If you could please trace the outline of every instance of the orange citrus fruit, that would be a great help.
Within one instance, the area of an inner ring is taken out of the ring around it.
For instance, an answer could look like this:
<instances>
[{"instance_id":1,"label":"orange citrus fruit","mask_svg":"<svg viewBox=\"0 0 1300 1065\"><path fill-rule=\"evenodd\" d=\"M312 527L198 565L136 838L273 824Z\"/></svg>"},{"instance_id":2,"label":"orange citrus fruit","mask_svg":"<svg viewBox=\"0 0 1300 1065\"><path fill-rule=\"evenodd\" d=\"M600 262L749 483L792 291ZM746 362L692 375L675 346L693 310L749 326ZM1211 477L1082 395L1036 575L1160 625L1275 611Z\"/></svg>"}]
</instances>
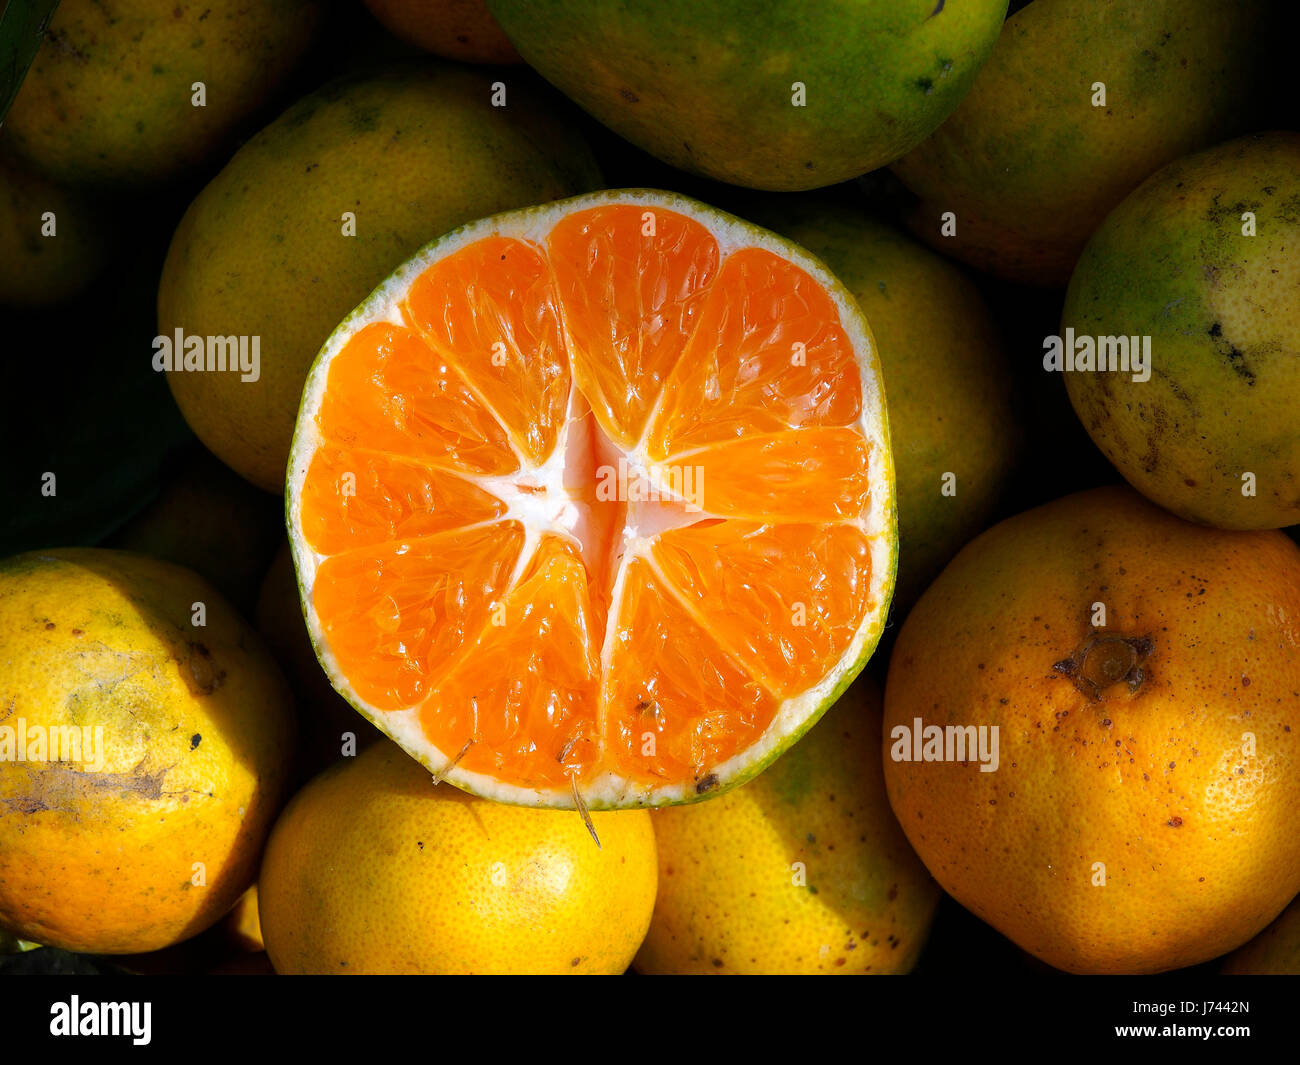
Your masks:
<instances>
[{"instance_id":1,"label":"orange citrus fruit","mask_svg":"<svg viewBox=\"0 0 1300 1065\"><path fill-rule=\"evenodd\" d=\"M1282 532L1223 532L1183 522L1126 488L1112 487L1076 494L1002 522L967 546L923 595L903 626L891 658L885 702L885 771L890 802L913 846L939 883L961 903L1043 961L1072 972L1135 973L1162 971L1202 962L1235 948L1265 927L1300 890L1300 839L1292 824L1300 793L1300 551Z\"/></svg>"},{"instance_id":2,"label":"orange citrus fruit","mask_svg":"<svg viewBox=\"0 0 1300 1065\"><path fill-rule=\"evenodd\" d=\"M530 809L487 802L435 783L428 773L393 744L385 741L326 771L296 796L276 825L266 851L259 884L261 931L274 968L281 974L415 973L420 974L619 974L628 967L649 926L657 882L654 835L646 810L592 814L599 848L575 812Z\"/></svg>"},{"instance_id":3,"label":"orange citrus fruit","mask_svg":"<svg viewBox=\"0 0 1300 1065\"><path fill-rule=\"evenodd\" d=\"M130 553L91 548L35 552L0 561L0 925L24 938L74 951L120 954L151 952L189 938L221 919L253 881L263 842L285 793L292 755L293 711L287 686L255 633L207 582L181 567Z\"/></svg>"},{"instance_id":4,"label":"orange citrus fruit","mask_svg":"<svg viewBox=\"0 0 1300 1065\"><path fill-rule=\"evenodd\" d=\"M313 642L337 690L417 759L473 793L522 804L607 807L662 804L704 798L755 774L809 727L859 671L879 638L893 580L896 546L892 467L879 366L868 327L852 298L818 262L787 241L690 200L665 193L621 190L488 218L434 241L400 269L330 337L310 373L299 416L288 482L289 531Z\"/></svg>"},{"instance_id":5,"label":"orange citrus fruit","mask_svg":"<svg viewBox=\"0 0 1300 1065\"><path fill-rule=\"evenodd\" d=\"M954 264L860 210L818 197L785 195L764 200L757 214L745 214L799 243L826 263L854 296L867 318L879 348L886 389L897 486L900 556L893 602L896 617L905 611L960 548L986 527L1013 470L1022 436L1014 411L1011 368L997 323L975 283Z\"/></svg>"},{"instance_id":6,"label":"orange citrus fruit","mask_svg":"<svg viewBox=\"0 0 1300 1065\"><path fill-rule=\"evenodd\" d=\"M798 744L756 779L711 802L652 811L660 873L654 918L635 964L645 974L884 974L910 971L920 951L941 894L905 838L889 806L880 769L881 701L877 683L864 677L854 684Z\"/></svg>"}]
</instances>

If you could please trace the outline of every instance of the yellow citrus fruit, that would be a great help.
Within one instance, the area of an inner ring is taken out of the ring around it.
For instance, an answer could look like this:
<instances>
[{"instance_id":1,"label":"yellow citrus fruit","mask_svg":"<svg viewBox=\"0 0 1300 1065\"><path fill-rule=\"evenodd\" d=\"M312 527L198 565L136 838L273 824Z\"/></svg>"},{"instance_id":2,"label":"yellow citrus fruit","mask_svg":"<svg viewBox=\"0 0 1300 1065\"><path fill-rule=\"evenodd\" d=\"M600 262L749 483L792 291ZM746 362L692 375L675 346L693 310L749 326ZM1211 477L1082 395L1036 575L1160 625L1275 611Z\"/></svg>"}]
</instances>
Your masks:
<instances>
[{"instance_id":1,"label":"yellow citrus fruit","mask_svg":"<svg viewBox=\"0 0 1300 1065\"><path fill-rule=\"evenodd\" d=\"M910 971L924 942L940 893L906 840L888 805L880 765L881 708L875 682L861 677L802 740L757 778L710 802L652 812L659 859L659 891L650 929L634 965L645 974L730 974L897 973Z\"/></svg>"},{"instance_id":2,"label":"yellow citrus fruit","mask_svg":"<svg viewBox=\"0 0 1300 1065\"><path fill-rule=\"evenodd\" d=\"M1063 286L1088 237L1122 198L1155 170L1179 156L1255 127L1268 98L1275 0L1035 0L1012 15L967 96L940 129L891 168L921 199L908 219L917 233L938 249L995 274L1031 284ZM941 228L945 211L956 215L955 232Z\"/></svg>"},{"instance_id":3,"label":"yellow citrus fruit","mask_svg":"<svg viewBox=\"0 0 1300 1065\"><path fill-rule=\"evenodd\" d=\"M809 197L784 197L766 202L754 217L818 255L854 296L870 324L880 352L897 482L900 557L894 603L896 615L906 611L951 556L985 527L1013 467L1022 437L1012 405L1011 370L997 326L976 285L958 268L920 244L858 210Z\"/></svg>"},{"instance_id":4,"label":"yellow citrus fruit","mask_svg":"<svg viewBox=\"0 0 1300 1065\"><path fill-rule=\"evenodd\" d=\"M90 548L28 553L0 563L0 810L0 924L21 937L76 951L119 954L152 951L195 935L221 918L253 880L263 840L283 796L292 751L292 715L288 688L254 632L206 581L179 567L133 554Z\"/></svg>"},{"instance_id":5,"label":"yellow citrus fruit","mask_svg":"<svg viewBox=\"0 0 1300 1065\"><path fill-rule=\"evenodd\" d=\"M878 357L861 309L825 267L789 241L685 197L646 190L601 192L482 219L427 245L339 326L319 355L305 387L287 485L288 529L312 640L337 691L427 767L475 794L530 806L618 808L696 801L753 777L801 735L861 670L885 627L897 549L892 464Z\"/></svg>"},{"instance_id":6,"label":"yellow citrus fruit","mask_svg":"<svg viewBox=\"0 0 1300 1065\"><path fill-rule=\"evenodd\" d=\"M209 449L243 476L269 491L280 493L302 389L311 362L338 322L402 261L431 238L482 215L561 197L598 184L598 173L586 147L549 109L550 99L526 73L510 74L505 107L492 106L494 77L466 68L432 63L333 83L295 104L242 148L190 206L173 237L158 293L159 330L162 335L259 337L260 365L256 381L231 372L170 372L169 383L186 420Z\"/></svg>"},{"instance_id":7,"label":"yellow citrus fruit","mask_svg":"<svg viewBox=\"0 0 1300 1065\"><path fill-rule=\"evenodd\" d=\"M106 214L91 200L74 190L66 189L34 173L0 153L0 249L0 305L28 308L55 305L79 293L97 276L108 260L110 244Z\"/></svg>"},{"instance_id":8,"label":"yellow citrus fruit","mask_svg":"<svg viewBox=\"0 0 1300 1065\"><path fill-rule=\"evenodd\" d=\"M1071 402L1092 439L1131 484L1150 499L1186 519L1233 529L1279 528L1300 522L1300 193L1300 132L1278 132L1242 138L1179 160L1157 172L1118 206L1089 242L1072 277L1062 313L1062 336L1106 338L1150 345L1146 375L1102 370L1064 373Z\"/></svg>"},{"instance_id":9,"label":"yellow citrus fruit","mask_svg":"<svg viewBox=\"0 0 1300 1065\"><path fill-rule=\"evenodd\" d=\"M256 4L227 0L61 0L4 124L16 148L36 167L59 181L121 185L161 180L210 160L283 82L310 45L321 14L313 0L275 0Z\"/></svg>"},{"instance_id":10,"label":"yellow citrus fruit","mask_svg":"<svg viewBox=\"0 0 1300 1065\"><path fill-rule=\"evenodd\" d=\"M154 500L105 541L105 546L137 552L187 567L213 583L242 612L251 612L265 572L283 532L282 502L250 485L205 450L200 449L176 471Z\"/></svg>"},{"instance_id":11,"label":"yellow citrus fruit","mask_svg":"<svg viewBox=\"0 0 1300 1065\"><path fill-rule=\"evenodd\" d=\"M467 62L509 64L523 62L513 46L487 10L485 0L365 0L366 5L378 20L396 36L438 56Z\"/></svg>"},{"instance_id":12,"label":"yellow citrus fruit","mask_svg":"<svg viewBox=\"0 0 1300 1065\"><path fill-rule=\"evenodd\" d=\"M1224 961L1221 972L1231 975L1300 975L1300 899L1297 899L1271 924L1261 933L1228 956Z\"/></svg>"},{"instance_id":13,"label":"yellow citrus fruit","mask_svg":"<svg viewBox=\"0 0 1300 1065\"><path fill-rule=\"evenodd\" d=\"M429 773L392 743L384 742L326 771L296 796L277 823L268 845L259 883L260 925L277 973L572 974L624 972L641 942L650 920L656 888L655 844L647 811L591 814L599 848L577 813L493 804L434 781Z\"/></svg>"},{"instance_id":14,"label":"yellow citrus fruit","mask_svg":"<svg viewBox=\"0 0 1300 1065\"><path fill-rule=\"evenodd\" d=\"M1193 525L1160 510L1124 486L1075 494L1004 521L968 545L926 591L902 627L890 664L885 703L885 773L890 801L910 841L937 881L962 904L1040 959L1071 972L1138 973L1175 969L1217 957L1255 935L1300 891L1300 840L1292 824L1300 795L1300 551L1282 532L1230 533Z\"/></svg>"}]
</instances>

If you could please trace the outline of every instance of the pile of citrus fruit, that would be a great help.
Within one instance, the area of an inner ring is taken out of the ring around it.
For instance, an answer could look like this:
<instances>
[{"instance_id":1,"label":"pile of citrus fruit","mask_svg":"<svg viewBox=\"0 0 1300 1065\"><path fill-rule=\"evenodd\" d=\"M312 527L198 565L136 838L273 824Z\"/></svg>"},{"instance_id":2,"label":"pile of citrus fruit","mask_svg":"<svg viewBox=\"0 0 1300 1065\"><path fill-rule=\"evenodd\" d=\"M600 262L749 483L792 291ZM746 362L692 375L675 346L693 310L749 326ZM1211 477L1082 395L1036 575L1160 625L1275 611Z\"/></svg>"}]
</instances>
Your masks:
<instances>
[{"instance_id":1,"label":"pile of citrus fruit","mask_svg":"<svg viewBox=\"0 0 1300 1065\"><path fill-rule=\"evenodd\" d=\"M993 972L1300 972L1300 549L1300 111L1281 89L1280 2L1179 0L874 0L842 5L726 0L120 1L0 6L0 222L0 306L12 351L0 540L0 972L74 954L106 973L769 974L948 972L971 942L996 945Z\"/></svg>"}]
</instances>

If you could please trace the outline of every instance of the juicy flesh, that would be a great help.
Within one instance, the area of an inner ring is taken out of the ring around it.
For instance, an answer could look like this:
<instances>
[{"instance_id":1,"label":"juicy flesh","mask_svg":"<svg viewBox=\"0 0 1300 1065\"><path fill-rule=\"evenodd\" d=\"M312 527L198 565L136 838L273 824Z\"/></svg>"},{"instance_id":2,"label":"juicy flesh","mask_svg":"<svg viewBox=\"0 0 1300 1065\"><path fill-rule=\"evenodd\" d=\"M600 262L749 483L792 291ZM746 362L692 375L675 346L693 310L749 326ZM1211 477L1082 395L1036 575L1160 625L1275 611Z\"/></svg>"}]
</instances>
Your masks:
<instances>
[{"instance_id":1,"label":"juicy flesh","mask_svg":"<svg viewBox=\"0 0 1300 1065\"><path fill-rule=\"evenodd\" d=\"M724 256L709 229L684 214L619 203L564 215L541 244L503 236L479 239L427 267L399 302L400 324L375 321L359 329L332 360L317 418L321 439L301 486L301 534L320 556L311 601L337 665L363 700L381 712L416 707L428 742L465 769L522 787L567 788L604 772L644 784L697 782L763 736L783 701L810 688L837 666L871 608L867 512L869 443L860 430L861 386L852 344L823 285L787 259L753 246Z\"/></svg>"}]
</instances>

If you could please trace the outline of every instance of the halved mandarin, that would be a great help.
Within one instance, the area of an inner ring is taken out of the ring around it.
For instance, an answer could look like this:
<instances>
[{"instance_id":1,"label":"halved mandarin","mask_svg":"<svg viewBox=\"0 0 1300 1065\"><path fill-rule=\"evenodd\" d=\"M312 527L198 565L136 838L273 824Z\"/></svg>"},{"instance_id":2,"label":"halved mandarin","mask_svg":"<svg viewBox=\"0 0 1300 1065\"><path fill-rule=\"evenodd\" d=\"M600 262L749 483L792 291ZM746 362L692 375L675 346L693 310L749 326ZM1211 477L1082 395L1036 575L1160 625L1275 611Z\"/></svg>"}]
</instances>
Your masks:
<instances>
[{"instance_id":1,"label":"halved mandarin","mask_svg":"<svg viewBox=\"0 0 1300 1065\"><path fill-rule=\"evenodd\" d=\"M661 192L616 190L495 216L435 240L404 265L338 328L320 353L304 390L287 485L290 534L308 624L322 665L341 694L429 770L474 794L520 804L605 809L706 799L754 775L801 735L859 672L879 640L892 590L896 553L894 485L880 368L869 329L854 301L819 262L790 242L692 200Z\"/></svg>"}]
</instances>

